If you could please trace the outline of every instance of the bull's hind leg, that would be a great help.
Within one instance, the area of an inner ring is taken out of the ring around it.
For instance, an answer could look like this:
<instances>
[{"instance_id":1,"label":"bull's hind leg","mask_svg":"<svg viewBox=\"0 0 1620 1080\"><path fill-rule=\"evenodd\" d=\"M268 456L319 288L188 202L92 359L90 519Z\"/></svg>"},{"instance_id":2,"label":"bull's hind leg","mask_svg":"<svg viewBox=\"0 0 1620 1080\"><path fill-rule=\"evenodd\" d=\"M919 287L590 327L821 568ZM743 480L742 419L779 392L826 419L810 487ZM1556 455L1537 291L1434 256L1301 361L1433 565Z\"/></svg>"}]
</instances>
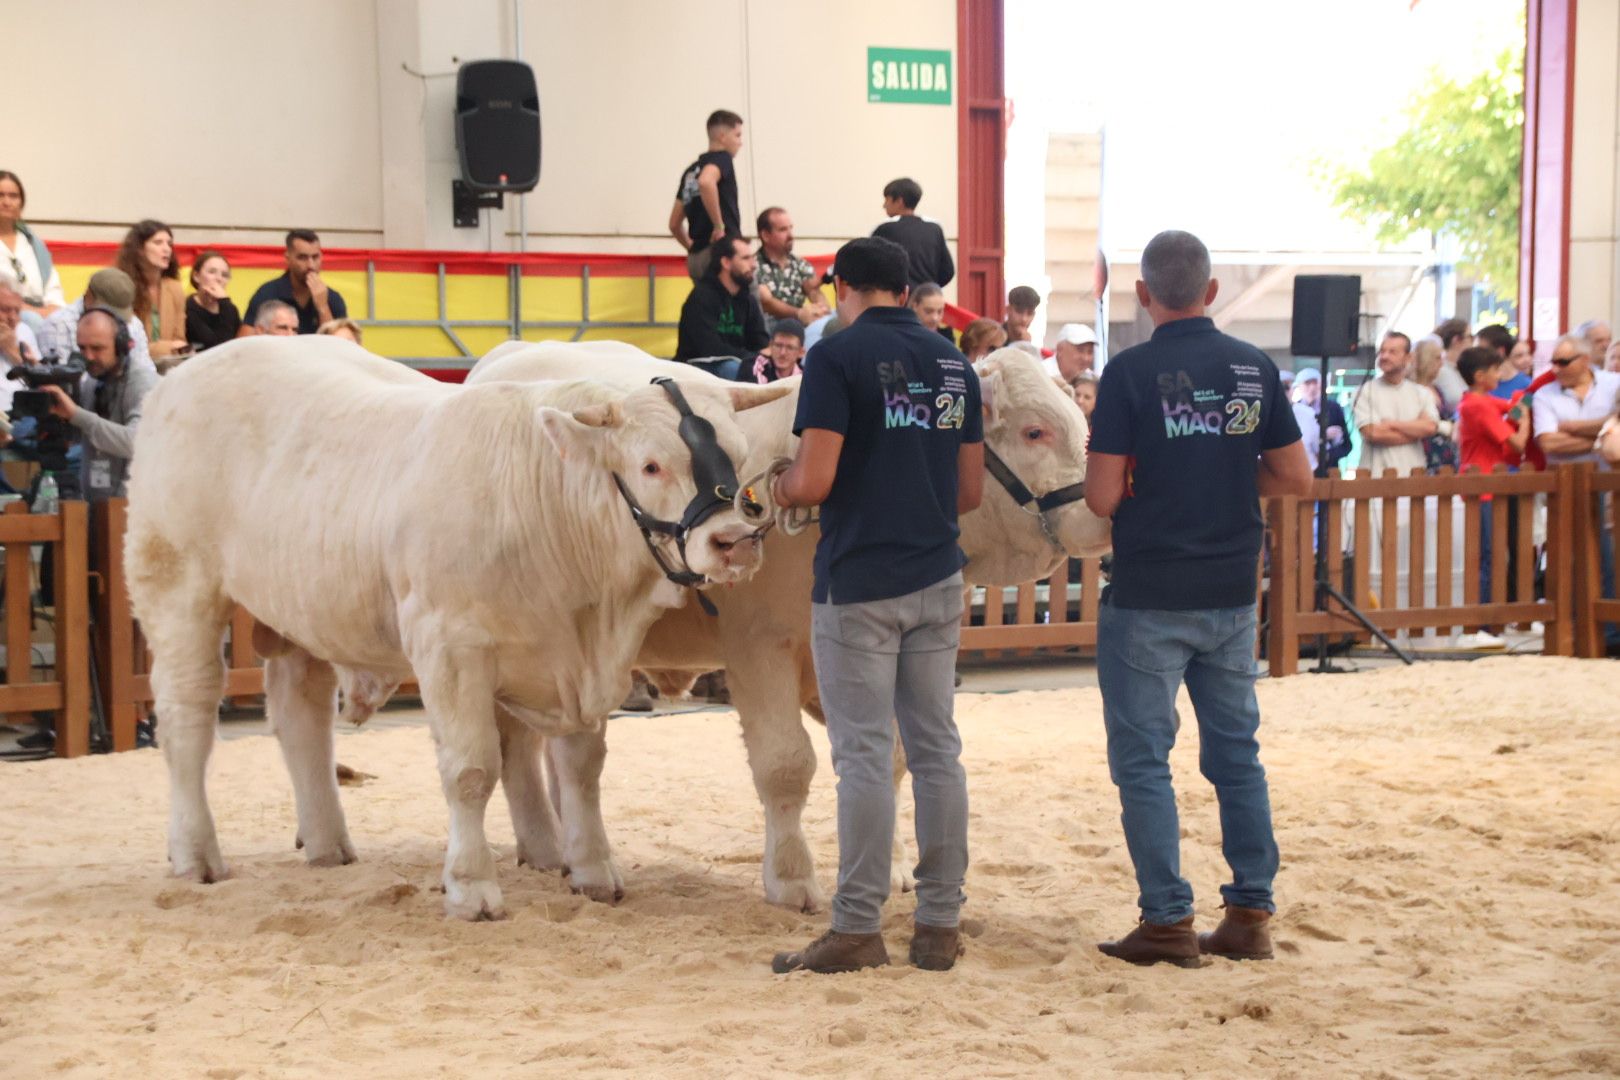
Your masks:
<instances>
[{"instance_id":1,"label":"bull's hind leg","mask_svg":"<svg viewBox=\"0 0 1620 1080\"><path fill-rule=\"evenodd\" d=\"M746 664L737 664L728 669L728 683L740 718L745 745L758 796L764 809L766 832L762 873L767 902L805 912L819 911L826 900L816 881L814 861L802 830L801 816L816 767L815 754L801 715L800 679L793 656L788 650L762 650Z\"/></svg>"},{"instance_id":2,"label":"bull's hind leg","mask_svg":"<svg viewBox=\"0 0 1620 1080\"><path fill-rule=\"evenodd\" d=\"M337 866L354 862L357 858L347 830L336 779L333 737L337 680L333 667L296 647L266 658L265 675L268 720L276 735L294 788L298 821L298 836L311 866Z\"/></svg>"},{"instance_id":3,"label":"bull's hind leg","mask_svg":"<svg viewBox=\"0 0 1620 1080\"><path fill-rule=\"evenodd\" d=\"M894 893L911 892L915 885L911 870L912 862L908 858L902 836L904 831L899 827L898 816L905 788L905 781L908 774L908 765L904 747L896 725L892 762L897 820L893 843L891 867L891 888Z\"/></svg>"},{"instance_id":4,"label":"bull's hind leg","mask_svg":"<svg viewBox=\"0 0 1620 1080\"><path fill-rule=\"evenodd\" d=\"M557 870L565 865L559 839L559 826L555 807L541 774L541 756L545 739L540 734L498 706L496 710L502 761L502 782L516 836L518 863L542 870Z\"/></svg>"},{"instance_id":5,"label":"bull's hind leg","mask_svg":"<svg viewBox=\"0 0 1620 1080\"><path fill-rule=\"evenodd\" d=\"M545 743L561 805L565 858L571 889L599 902L616 902L624 896L623 881L615 862L602 817L600 802L600 778L606 755L605 722L595 730L547 738Z\"/></svg>"},{"instance_id":6,"label":"bull's hind leg","mask_svg":"<svg viewBox=\"0 0 1620 1080\"><path fill-rule=\"evenodd\" d=\"M449 806L449 842L443 875L446 915L471 921L505 918L505 912L496 876L495 861L485 835L484 817L490 795L501 772L501 751L495 715L494 659L489 649L470 646L436 646L410 657L432 725L442 786ZM425 640L446 636L443 627L425 627L417 630Z\"/></svg>"}]
</instances>

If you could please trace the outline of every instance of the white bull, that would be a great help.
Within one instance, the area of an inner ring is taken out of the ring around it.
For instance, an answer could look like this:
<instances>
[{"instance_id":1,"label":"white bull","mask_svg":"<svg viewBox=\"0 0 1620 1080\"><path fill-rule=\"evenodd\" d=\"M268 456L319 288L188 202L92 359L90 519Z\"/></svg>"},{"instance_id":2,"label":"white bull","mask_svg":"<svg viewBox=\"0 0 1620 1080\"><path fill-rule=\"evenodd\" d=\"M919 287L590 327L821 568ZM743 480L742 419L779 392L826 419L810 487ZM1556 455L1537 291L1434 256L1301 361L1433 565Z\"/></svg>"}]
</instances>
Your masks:
<instances>
[{"instance_id":1,"label":"white bull","mask_svg":"<svg viewBox=\"0 0 1620 1080\"><path fill-rule=\"evenodd\" d=\"M170 858L176 874L207 882L226 876L203 783L224 679L220 641L233 602L246 606L262 624L268 711L296 789L300 841L313 865L345 864L354 858L335 783L332 738L336 680L366 700L350 703L363 713L414 672L431 719L451 822L444 881L448 914L469 919L501 917L502 901L484 828L485 806L502 768L501 739L514 729L567 736L594 728L627 691L634 652L658 613L682 605L689 591L668 582L646 549L613 477L654 517L677 521L694 495L693 455L677 431L679 414L664 390L644 385L630 393L597 383L497 384L464 389L443 385L336 338L258 338L225 345L169 374L150 397L136 442L126 559L134 608L154 652L153 683L171 784ZM721 583L744 580L762 559L754 531L728 505L689 533L685 549L689 569ZM693 387L686 397L734 464L746 450L732 410L766 402L785 391L763 387ZM521 775L508 780L509 797L526 819L551 810L540 787L524 790ZM526 845L555 842L553 824L544 836L519 832Z\"/></svg>"},{"instance_id":2,"label":"white bull","mask_svg":"<svg viewBox=\"0 0 1620 1080\"><path fill-rule=\"evenodd\" d=\"M816 762L800 709L819 711L809 637L814 529L794 537L774 532L766 538L767 566L748 583L710 594L719 617L707 616L693 606L661 615L647 636L634 663L667 690L696 673L724 667L766 821L763 879L769 902L811 912L825 903L800 821ZM1004 348L977 365L984 393L986 443L1033 494L1044 495L1084 480L1086 420L1070 396L1058 388L1036 360L1019 350ZM1000 587L1049 576L1063 558L1099 555L1109 549L1109 525L1076 500L1041 516L1015 502L1001 484L987 478L984 503L961 521L961 545L969 560L964 573L968 583ZM609 876L614 888L587 890L599 900L622 895L622 884L600 814L597 779L606 753L605 733L600 729L544 742L562 803L563 863L575 877L583 864L595 883ZM626 387L689 370L619 343L511 343L493 351L475 366L468 384L586 376ZM737 417L750 445L745 478L755 476L775 457L792 455L796 394ZM540 784L537 756L524 747L525 753L524 789ZM903 777L904 763L897 749L896 783ZM508 779L521 766L507 763Z\"/></svg>"}]
</instances>

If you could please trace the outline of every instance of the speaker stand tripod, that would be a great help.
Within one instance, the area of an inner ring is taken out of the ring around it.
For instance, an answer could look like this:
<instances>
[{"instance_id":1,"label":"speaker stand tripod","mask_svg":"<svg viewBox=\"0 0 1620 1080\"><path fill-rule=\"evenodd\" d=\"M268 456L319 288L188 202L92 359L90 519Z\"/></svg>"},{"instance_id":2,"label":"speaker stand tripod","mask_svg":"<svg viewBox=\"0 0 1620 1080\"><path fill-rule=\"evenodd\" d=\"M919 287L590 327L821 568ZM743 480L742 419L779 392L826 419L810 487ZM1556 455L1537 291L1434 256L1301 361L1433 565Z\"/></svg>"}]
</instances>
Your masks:
<instances>
[{"instance_id":1,"label":"speaker stand tripod","mask_svg":"<svg viewBox=\"0 0 1620 1080\"><path fill-rule=\"evenodd\" d=\"M1414 659L1380 628L1375 625L1332 581L1329 569L1328 544L1339 542L1339 538L1325 536L1328 502L1324 499L1316 502L1314 518L1315 546L1315 581L1313 609L1318 612L1334 614L1329 605L1330 601L1339 608L1338 617L1347 617L1358 623L1404 664L1413 665ZM1318 423L1318 449L1316 478L1324 478L1329 475L1327 460L1327 425L1324 420L1330 372L1331 357L1323 356L1317 409ZM1316 636L1317 661L1314 671L1318 673L1347 673L1353 669L1335 665L1328 653L1328 635L1323 633ZM1392 568L1384 567L1384 572L1392 572Z\"/></svg>"}]
</instances>

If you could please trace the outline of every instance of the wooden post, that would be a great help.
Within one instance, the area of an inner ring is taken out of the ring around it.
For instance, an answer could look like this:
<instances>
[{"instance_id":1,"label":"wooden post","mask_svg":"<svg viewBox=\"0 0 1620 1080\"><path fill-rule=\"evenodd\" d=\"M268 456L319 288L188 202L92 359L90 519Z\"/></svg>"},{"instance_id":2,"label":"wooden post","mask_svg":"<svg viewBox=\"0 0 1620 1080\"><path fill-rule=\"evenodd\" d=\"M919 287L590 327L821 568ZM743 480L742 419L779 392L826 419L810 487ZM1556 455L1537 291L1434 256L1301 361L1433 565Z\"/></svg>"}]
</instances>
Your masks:
<instances>
[{"instance_id":1,"label":"wooden post","mask_svg":"<svg viewBox=\"0 0 1620 1080\"><path fill-rule=\"evenodd\" d=\"M1268 507L1273 541L1269 598L1269 627L1268 662L1271 676L1280 677L1295 674L1298 670L1297 598L1300 554L1302 547L1298 535L1298 497L1282 496L1271 501Z\"/></svg>"},{"instance_id":2,"label":"wooden post","mask_svg":"<svg viewBox=\"0 0 1620 1080\"><path fill-rule=\"evenodd\" d=\"M6 543L4 550L5 636L7 652L6 685L15 687L32 683L32 581L31 543L19 540ZM5 509L6 517L20 520L28 515L28 506L19 499ZM29 712L7 714L20 724L33 724L33 719Z\"/></svg>"},{"instance_id":3,"label":"wooden post","mask_svg":"<svg viewBox=\"0 0 1620 1080\"><path fill-rule=\"evenodd\" d=\"M1572 571L1571 578L1574 644L1574 656L1597 659L1605 654L1602 633L1591 604L1601 595L1600 548L1602 523L1591 483L1594 466L1588 462L1573 466L1572 481L1573 542L1570 546Z\"/></svg>"},{"instance_id":4,"label":"wooden post","mask_svg":"<svg viewBox=\"0 0 1620 1080\"><path fill-rule=\"evenodd\" d=\"M1400 498L1395 495L1384 495L1381 499L1381 526L1380 607L1385 610L1394 610L1398 605L1398 543ZM1399 475L1392 469L1386 469L1383 474L1384 486L1387 491L1398 490L1398 485L1388 484Z\"/></svg>"},{"instance_id":5,"label":"wooden post","mask_svg":"<svg viewBox=\"0 0 1620 1080\"><path fill-rule=\"evenodd\" d=\"M1579 543L1576 526L1577 476L1575 466L1562 464L1555 467L1557 485L1549 500L1548 554L1546 584L1546 596L1552 607L1551 619L1544 620L1544 653L1550 655L1575 656L1575 633L1576 613L1574 609L1573 588L1575 549Z\"/></svg>"},{"instance_id":6,"label":"wooden post","mask_svg":"<svg viewBox=\"0 0 1620 1080\"><path fill-rule=\"evenodd\" d=\"M62 694L62 705L56 720L56 752L61 757L80 756L89 752L89 625L87 504L76 499L62 502L59 514L62 532L55 560L55 667Z\"/></svg>"},{"instance_id":7,"label":"wooden post","mask_svg":"<svg viewBox=\"0 0 1620 1080\"><path fill-rule=\"evenodd\" d=\"M103 706L111 732L114 750L120 752L134 749L136 745L136 724L143 710L134 699L133 681L136 668L135 630L124 566L124 544L127 525L127 502L120 498L95 504L94 512L97 561L102 585L96 609L96 624Z\"/></svg>"}]
</instances>

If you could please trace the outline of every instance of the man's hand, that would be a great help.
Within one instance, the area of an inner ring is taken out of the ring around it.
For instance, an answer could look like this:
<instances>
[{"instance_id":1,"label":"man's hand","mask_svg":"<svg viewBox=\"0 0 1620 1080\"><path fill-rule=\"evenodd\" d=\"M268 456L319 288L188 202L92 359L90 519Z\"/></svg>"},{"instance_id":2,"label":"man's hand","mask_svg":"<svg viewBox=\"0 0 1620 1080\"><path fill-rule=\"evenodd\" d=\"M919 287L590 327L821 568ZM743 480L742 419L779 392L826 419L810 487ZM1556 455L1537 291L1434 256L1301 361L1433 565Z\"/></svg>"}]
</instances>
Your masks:
<instances>
[{"instance_id":1,"label":"man's hand","mask_svg":"<svg viewBox=\"0 0 1620 1080\"><path fill-rule=\"evenodd\" d=\"M1327 440L1331 443L1338 443L1344 438L1345 434L1343 427L1336 425L1330 425L1326 431Z\"/></svg>"},{"instance_id":2,"label":"man's hand","mask_svg":"<svg viewBox=\"0 0 1620 1080\"><path fill-rule=\"evenodd\" d=\"M60 386L51 384L43 387L44 392L52 398L49 408L51 415L70 422L80 409Z\"/></svg>"},{"instance_id":3,"label":"man's hand","mask_svg":"<svg viewBox=\"0 0 1620 1080\"><path fill-rule=\"evenodd\" d=\"M312 301L319 306L325 303L330 290L318 271L310 271L306 277L305 282L310 292Z\"/></svg>"},{"instance_id":4,"label":"man's hand","mask_svg":"<svg viewBox=\"0 0 1620 1080\"><path fill-rule=\"evenodd\" d=\"M710 240L711 244L720 240L726 235L726 230L724 224L716 224L711 233Z\"/></svg>"}]
</instances>

